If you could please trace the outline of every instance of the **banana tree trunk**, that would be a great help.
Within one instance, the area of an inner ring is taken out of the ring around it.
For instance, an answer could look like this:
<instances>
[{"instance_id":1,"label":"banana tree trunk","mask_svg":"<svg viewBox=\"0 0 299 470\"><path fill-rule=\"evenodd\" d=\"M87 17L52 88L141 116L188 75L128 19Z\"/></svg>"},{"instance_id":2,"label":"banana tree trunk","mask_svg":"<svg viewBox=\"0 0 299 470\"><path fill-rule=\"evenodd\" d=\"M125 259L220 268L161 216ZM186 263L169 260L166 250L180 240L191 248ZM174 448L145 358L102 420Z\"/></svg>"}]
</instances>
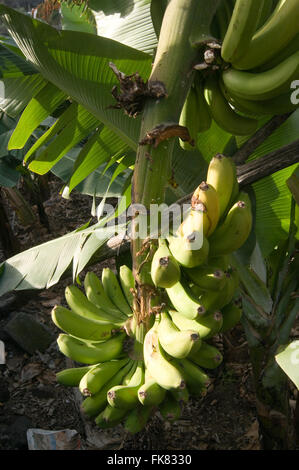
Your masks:
<instances>
[{"instance_id":1,"label":"banana tree trunk","mask_svg":"<svg viewBox=\"0 0 299 470\"><path fill-rule=\"evenodd\" d=\"M261 336L259 331L255 329L243 318L243 326L247 339L254 383L257 417L259 425L259 433L262 450L293 450L295 447L295 441L294 420L291 411L289 401L289 394L288 377L277 364L274 359L275 351L273 347L273 338L266 335Z\"/></svg>"},{"instance_id":2,"label":"banana tree trunk","mask_svg":"<svg viewBox=\"0 0 299 470\"><path fill-rule=\"evenodd\" d=\"M20 224L25 227L28 226L32 226L36 221L36 217L31 207L16 187L13 188L3 188L3 192L4 191L12 207L15 212Z\"/></svg>"},{"instance_id":3,"label":"banana tree trunk","mask_svg":"<svg viewBox=\"0 0 299 470\"><path fill-rule=\"evenodd\" d=\"M149 83L162 83L166 90L166 97L159 100L148 100L144 109L140 137L140 142L137 151L132 188L132 207L137 208L132 221L132 234L131 251L133 263L133 271L137 287L137 296L135 308L135 315L141 331L140 338L141 342L148 327L151 307L151 298L153 294L153 286L148 274L148 269L151 258L151 248L155 242L145 243L146 237L138 234L141 229L139 207L145 208L147 220L152 203L159 205L164 202L166 185L170 175L174 139L171 137L173 128L178 124L181 110L193 78L193 67L196 63L197 49L191 45L191 31L195 32L197 37L206 38L209 33L209 25L218 2L214 0L208 3L203 0L171 0L168 4L163 18L157 50ZM167 134L169 138L162 141L162 133Z\"/></svg>"},{"instance_id":4,"label":"banana tree trunk","mask_svg":"<svg viewBox=\"0 0 299 470\"><path fill-rule=\"evenodd\" d=\"M0 240L5 258L9 258L20 251L20 246L18 241L13 233L12 229L5 210L1 193L0 191Z\"/></svg>"}]
</instances>

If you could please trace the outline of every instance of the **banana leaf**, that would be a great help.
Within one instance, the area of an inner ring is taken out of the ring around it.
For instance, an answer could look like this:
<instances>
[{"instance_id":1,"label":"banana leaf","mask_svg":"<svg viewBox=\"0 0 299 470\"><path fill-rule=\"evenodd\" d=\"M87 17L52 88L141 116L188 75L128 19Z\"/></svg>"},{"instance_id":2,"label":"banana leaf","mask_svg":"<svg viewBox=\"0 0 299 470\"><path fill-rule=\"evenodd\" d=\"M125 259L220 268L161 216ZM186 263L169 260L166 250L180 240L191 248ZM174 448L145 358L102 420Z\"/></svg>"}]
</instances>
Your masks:
<instances>
[{"instance_id":1,"label":"banana leaf","mask_svg":"<svg viewBox=\"0 0 299 470\"><path fill-rule=\"evenodd\" d=\"M117 78L109 66L110 61L114 63L119 70L128 75L138 72L144 80L148 79L151 69L152 57L148 54L129 47L114 40L86 33L75 31L59 31L45 23L31 18L3 5L0 5L0 17L8 29L12 37L26 58L42 75L47 80L56 86L85 108L99 120L110 128L130 146L135 149L139 137L140 117L133 119L118 110L110 109L111 105L115 105L115 101L111 93L113 86L118 85Z\"/></svg>"},{"instance_id":2,"label":"banana leaf","mask_svg":"<svg viewBox=\"0 0 299 470\"><path fill-rule=\"evenodd\" d=\"M277 363L286 374L290 378L297 388L299 390L299 341L295 340L286 345L281 346L275 356L275 359ZM298 302L297 307L298 309L299 304Z\"/></svg>"},{"instance_id":3,"label":"banana leaf","mask_svg":"<svg viewBox=\"0 0 299 470\"><path fill-rule=\"evenodd\" d=\"M103 227L101 221L93 226L76 230L61 237L29 249L12 257L0 265L0 297L5 293L12 290L41 289L48 288L57 283L68 268L71 268L74 258L76 263L84 267L90 258L90 251L85 251L84 246L91 235L95 241L98 252L111 237L115 232L115 227ZM119 231L123 232L123 226L119 226Z\"/></svg>"}]
</instances>

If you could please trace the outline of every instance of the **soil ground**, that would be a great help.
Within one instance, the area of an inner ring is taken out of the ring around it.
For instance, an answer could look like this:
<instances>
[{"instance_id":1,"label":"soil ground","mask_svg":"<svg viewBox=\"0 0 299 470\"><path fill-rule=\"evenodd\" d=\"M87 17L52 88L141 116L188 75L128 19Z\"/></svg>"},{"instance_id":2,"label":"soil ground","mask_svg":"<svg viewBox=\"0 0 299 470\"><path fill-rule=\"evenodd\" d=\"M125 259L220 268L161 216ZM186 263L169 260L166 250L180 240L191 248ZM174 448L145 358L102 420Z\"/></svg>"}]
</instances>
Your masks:
<instances>
[{"instance_id":1,"label":"soil ground","mask_svg":"<svg viewBox=\"0 0 299 470\"><path fill-rule=\"evenodd\" d=\"M134 436L126 434L121 426L103 431L98 429L92 420L85 418L80 412L80 400L77 389L63 387L56 383L55 373L69 366L66 359L59 351L55 340L45 352L41 353L28 354L5 333L5 325L16 312L26 313L45 325L57 336L59 332L51 320L50 313L53 306L64 302L64 290L67 285L72 283L72 278L67 278L47 290L29 292L23 291L9 303L7 309L0 310L0 339L4 342L6 351L6 364L0 366L0 450L27 450L26 429L31 428L50 430L74 429L80 434L82 449L151 450L260 450L253 386L247 344L240 324L228 334L215 336L213 340L222 352L224 359L222 365L215 371L209 373L212 382L205 397L201 399L192 399L184 406L181 417L177 422L163 422L158 412L150 421L144 431ZM75 193L70 200L63 199L58 195L62 183L52 176L49 183L51 196L44 204L50 226L50 232L39 223L32 227L25 228L19 225L8 205L8 212L13 223L13 230L22 245L22 250L67 233L85 223L90 218L91 198ZM114 267L115 260L111 259L91 268L99 275L104 266ZM0 250L0 262L4 260L3 254ZM296 398L293 394L293 404Z\"/></svg>"}]
</instances>

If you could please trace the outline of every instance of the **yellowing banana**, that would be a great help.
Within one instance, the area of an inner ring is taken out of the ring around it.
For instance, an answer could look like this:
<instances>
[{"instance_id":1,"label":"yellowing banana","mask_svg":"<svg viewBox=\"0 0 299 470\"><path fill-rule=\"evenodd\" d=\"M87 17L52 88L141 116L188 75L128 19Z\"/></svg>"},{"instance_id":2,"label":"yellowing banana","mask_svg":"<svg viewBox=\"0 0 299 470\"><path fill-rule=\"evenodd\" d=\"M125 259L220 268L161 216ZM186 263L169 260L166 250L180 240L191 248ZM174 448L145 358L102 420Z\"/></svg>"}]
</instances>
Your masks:
<instances>
[{"instance_id":1,"label":"yellowing banana","mask_svg":"<svg viewBox=\"0 0 299 470\"><path fill-rule=\"evenodd\" d=\"M210 252L215 256L217 256L231 253L241 247L247 239L250 233L252 226L252 216L251 207L248 201L239 200L239 201L235 203L229 211L223 223L215 231L209 240L210 244Z\"/></svg>"},{"instance_id":2,"label":"yellowing banana","mask_svg":"<svg viewBox=\"0 0 299 470\"><path fill-rule=\"evenodd\" d=\"M218 220L226 210L232 195L235 185L238 190L238 185L236 173L236 168L234 163L232 159L222 154L216 154L211 160L208 167L206 180L208 185L210 185L215 189L218 196L219 206L219 215Z\"/></svg>"},{"instance_id":3,"label":"yellowing banana","mask_svg":"<svg viewBox=\"0 0 299 470\"><path fill-rule=\"evenodd\" d=\"M190 234L194 233L202 233L206 237L210 230L211 224L206 207L203 203L199 203L195 206L191 207L183 221L180 226L177 232L177 236L186 237L190 236Z\"/></svg>"},{"instance_id":4,"label":"yellowing banana","mask_svg":"<svg viewBox=\"0 0 299 470\"><path fill-rule=\"evenodd\" d=\"M208 231L207 236L211 235L215 229L218 223L220 215L219 197L216 190L211 183L203 182L196 188L193 194L191 200L191 204L194 209L199 204L203 204L206 209L208 218L210 223L210 226Z\"/></svg>"}]
</instances>

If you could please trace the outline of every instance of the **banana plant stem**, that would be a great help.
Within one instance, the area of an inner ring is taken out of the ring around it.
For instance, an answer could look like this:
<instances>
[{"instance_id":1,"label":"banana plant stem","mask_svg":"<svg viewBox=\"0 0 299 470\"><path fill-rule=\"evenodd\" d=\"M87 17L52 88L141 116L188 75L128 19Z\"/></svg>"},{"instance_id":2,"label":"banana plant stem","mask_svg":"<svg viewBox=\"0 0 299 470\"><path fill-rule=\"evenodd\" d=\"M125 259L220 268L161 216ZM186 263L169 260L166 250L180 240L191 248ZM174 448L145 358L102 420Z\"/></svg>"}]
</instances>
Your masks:
<instances>
[{"instance_id":1,"label":"banana plant stem","mask_svg":"<svg viewBox=\"0 0 299 470\"><path fill-rule=\"evenodd\" d=\"M144 109L140 135L140 143L137 152L132 184L132 204L141 204L149 212L151 204L160 204L164 202L166 185L170 176L171 161L174 142L173 138L161 140L159 134L156 142L144 140L157 126L167 126L179 122L180 112L193 78L193 66L196 62L197 50L191 46L190 33L199 22L200 7L205 3L201 0L171 0L166 9L161 27L159 41L151 75L149 81L155 81L162 82L166 90L167 95L162 100L149 100ZM142 276L149 263L143 263L151 251L144 249L144 238L138 236L132 236L131 251L133 263L133 271L137 284L138 297L140 298L141 311L136 314L144 320L150 313L149 302L150 291ZM132 222L132 234L136 235L140 227L137 213Z\"/></svg>"},{"instance_id":2,"label":"banana plant stem","mask_svg":"<svg viewBox=\"0 0 299 470\"><path fill-rule=\"evenodd\" d=\"M209 5L203 0L170 0L166 9L161 27L158 45L151 75L149 81L163 82L167 96L159 100L149 100L144 109L140 135L140 142L137 152L132 184L132 204L141 204L149 211L151 204L160 204L164 202L165 192L170 173L174 139L170 131L168 138L164 139L159 134L156 141L149 141L145 139L156 127L169 129L173 125L178 125L181 110L194 76L193 66L197 63L198 49L192 45L192 37L205 39L216 7L217 2L213 1ZM144 279L142 275L148 269L150 261L150 250L144 250L144 239L140 237L133 237L131 244L131 251L133 262L133 271L137 284L139 297L144 299L140 302L148 311L150 303L146 298L151 295L149 287L144 285ZM138 217L133 217L132 225L134 234L138 233L139 225ZM140 313L143 318L147 316L144 311ZM148 263L144 263L145 257L149 256Z\"/></svg>"}]
</instances>

